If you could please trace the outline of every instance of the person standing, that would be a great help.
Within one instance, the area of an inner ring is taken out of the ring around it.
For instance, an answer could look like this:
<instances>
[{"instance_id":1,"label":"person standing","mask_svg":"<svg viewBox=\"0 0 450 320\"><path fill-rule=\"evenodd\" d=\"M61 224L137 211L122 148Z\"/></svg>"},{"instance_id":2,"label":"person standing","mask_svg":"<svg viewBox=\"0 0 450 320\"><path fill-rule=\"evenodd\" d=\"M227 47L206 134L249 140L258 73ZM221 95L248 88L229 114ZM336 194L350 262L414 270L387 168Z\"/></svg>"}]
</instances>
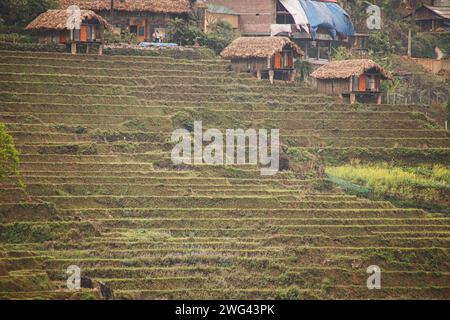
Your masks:
<instances>
[{"instance_id":1,"label":"person standing","mask_svg":"<svg viewBox=\"0 0 450 320\"><path fill-rule=\"evenodd\" d=\"M155 30L152 36L153 36L153 38L154 42L159 43L160 43L160 35L158 30Z\"/></svg>"}]
</instances>

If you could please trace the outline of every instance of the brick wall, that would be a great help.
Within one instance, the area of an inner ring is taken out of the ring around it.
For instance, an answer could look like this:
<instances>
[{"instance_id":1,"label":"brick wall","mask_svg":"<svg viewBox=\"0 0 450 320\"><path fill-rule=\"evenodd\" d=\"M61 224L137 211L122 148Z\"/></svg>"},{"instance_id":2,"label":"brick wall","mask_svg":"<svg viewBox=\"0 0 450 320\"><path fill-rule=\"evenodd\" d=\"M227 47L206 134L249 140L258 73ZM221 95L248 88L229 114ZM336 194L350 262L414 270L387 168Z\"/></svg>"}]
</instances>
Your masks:
<instances>
[{"instance_id":1,"label":"brick wall","mask_svg":"<svg viewBox=\"0 0 450 320\"><path fill-rule=\"evenodd\" d=\"M270 34L270 24L275 23L276 15L275 13L276 9L276 0L209 0L206 2L227 7L239 13L240 15L240 30L242 34Z\"/></svg>"}]
</instances>

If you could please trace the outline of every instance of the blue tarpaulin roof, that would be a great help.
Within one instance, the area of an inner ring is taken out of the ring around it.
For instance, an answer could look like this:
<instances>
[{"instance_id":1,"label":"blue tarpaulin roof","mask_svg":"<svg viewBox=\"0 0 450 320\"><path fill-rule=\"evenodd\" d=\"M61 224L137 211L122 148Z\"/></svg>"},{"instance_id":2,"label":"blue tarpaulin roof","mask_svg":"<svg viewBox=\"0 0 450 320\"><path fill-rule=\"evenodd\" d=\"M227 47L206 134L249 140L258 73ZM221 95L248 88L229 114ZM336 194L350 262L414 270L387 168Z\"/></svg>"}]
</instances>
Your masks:
<instances>
[{"instance_id":1,"label":"blue tarpaulin roof","mask_svg":"<svg viewBox=\"0 0 450 320\"><path fill-rule=\"evenodd\" d=\"M312 37L315 38L318 28L321 27L327 29L333 38L336 39L337 35L346 36L354 35L355 31L349 16L338 4L329 2L322 2L307 0L299 0L300 3L306 14L310 24Z\"/></svg>"}]
</instances>

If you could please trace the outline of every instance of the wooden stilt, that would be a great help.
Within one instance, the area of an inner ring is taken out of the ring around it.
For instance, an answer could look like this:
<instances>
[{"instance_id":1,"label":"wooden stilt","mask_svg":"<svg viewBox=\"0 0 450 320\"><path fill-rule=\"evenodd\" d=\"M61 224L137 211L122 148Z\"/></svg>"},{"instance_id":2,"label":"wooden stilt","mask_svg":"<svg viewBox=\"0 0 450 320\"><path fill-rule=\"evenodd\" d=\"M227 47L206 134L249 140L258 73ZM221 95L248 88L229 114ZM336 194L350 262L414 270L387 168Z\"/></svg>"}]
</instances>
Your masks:
<instances>
[{"instance_id":1,"label":"wooden stilt","mask_svg":"<svg viewBox=\"0 0 450 320\"><path fill-rule=\"evenodd\" d=\"M377 105L381 105L382 101L382 97L381 93L377 95L376 105L377 103Z\"/></svg>"},{"instance_id":2,"label":"wooden stilt","mask_svg":"<svg viewBox=\"0 0 450 320\"><path fill-rule=\"evenodd\" d=\"M350 105L354 105L356 101L356 94L354 93L350 93Z\"/></svg>"},{"instance_id":3,"label":"wooden stilt","mask_svg":"<svg viewBox=\"0 0 450 320\"><path fill-rule=\"evenodd\" d=\"M274 70L269 70L269 79L271 84L275 83L274 82Z\"/></svg>"},{"instance_id":4,"label":"wooden stilt","mask_svg":"<svg viewBox=\"0 0 450 320\"><path fill-rule=\"evenodd\" d=\"M71 45L71 54L74 54L74 56L77 52L77 44L74 42L72 42Z\"/></svg>"}]
</instances>

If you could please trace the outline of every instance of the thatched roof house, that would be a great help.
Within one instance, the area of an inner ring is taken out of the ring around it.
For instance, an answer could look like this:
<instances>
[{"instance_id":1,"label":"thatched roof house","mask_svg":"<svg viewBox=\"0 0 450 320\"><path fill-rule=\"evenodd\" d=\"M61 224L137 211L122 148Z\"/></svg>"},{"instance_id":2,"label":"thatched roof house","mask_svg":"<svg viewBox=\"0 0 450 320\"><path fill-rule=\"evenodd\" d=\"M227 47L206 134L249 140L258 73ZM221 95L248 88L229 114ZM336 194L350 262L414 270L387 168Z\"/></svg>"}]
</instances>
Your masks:
<instances>
[{"instance_id":1,"label":"thatched roof house","mask_svg":"<svg viewBox=\"0 0 450 320\"><path fill-rule=\"evenodd\" d=\"M357 59L353 60L334 61L319 68L310 75L316 79L319 92L332 95L349 96L352 104L356 101L356 98L366 101L375 99L379 105L381 102L381 80L388 80L392 79L391 75L383 68L380 65L369 59Z\"/></svg>"},{"instance_id":2,"label":"thatched roof house","mask_svg":"<svg viewBox=\"0 0 450 320\"><path fill-rule=\"evenodd\" d=\"M333 61L321 67L314 71L311 75L313 78L320 79L347 79L353 76L358 76L366 72L370 71L374 71L380 74L383 80L391 79L391 77L387 71L383 69L380 65L369 59L356 59L352 60Z\"/></svg>"},{"instance_id":3,"label":"thatched roof house","mask_svg":"<svg viewBox=\"0 0 450 320\"><path fill-rule=\"evenodd\" d=\"M227 47L223 50L221 54L223 58L231 60L232 69L238 72L248 72L254 74L260 79L269 79L272 84L274 80L283 80L290 81L294 80L294 59L303 55L302 49L287 37L242 37L235 40Z\"/></svg>"},{"instance_id":4,"label":"thatched roof house","mask_svg":"<svg viewBox=\"0 0 450 320\"><path fill-rule=\"evenodd\" d=\"M94 12L89 10L80 10L80 24L79 29L75 29L73 26L69 29L68 25L73 24L72 17L73 13L69 10L50 10L41 14L26 27L26 30L34 32L38 34L40 42L47 43L56 43L70 45L70 49L73 54L78 53L77 44L83 43L86 48L86 53L90 53L93 48L98 49L98 53L102 55L103 45L103 34L104 28L113 32L113 27L103 18Z\"/></svg>"},{"instance_id":5,"label":"thatched roof house","mask_svg":"<svg viewBox=\"0 0 450 320\"><path fill-rule=\"evenodd\" d=\"M285 47L289 47L298 56L302 56L304 51L287 37L240 37L232 42L227 48L225 48L221 54L225 59L252 58L266 58L273 55L278 52L281 52Z\"/></svg>"},{"instance_id":6,"label":"thatched roof house","mask_svg":"<svg viewBox=\"0 0 450 320\"><path fill-rule=\"evenodd\" d=\"M101 15L111 23L114 27L115 33L128 32L135 35L139 41L156 41L158 42L167 38L167 25L174 17L184 18L188 18L193 9L192 0L114 0L113 5L113 10L111 10L111 0L58 0L61 9L65 9L72 5L76 5L85 10L92 10Z\"/></svg>"},{"instance_id":7,"label":"thatched roof house","mask_svg":"<svg viewBox=\"0 0 450 320\"><path fill-rule=\"evenodd\" d=\"M114 10L118 11L135 12L147 12L167 14L176 14L189 13L191 9L191 5L190 0L122 0L124 1L116 0L114 3ZM97 11L107 11L111 10L111 0L60 0L59 3L61 8L66 8L72 5L77 5L82 9L87 9Z\"/></svg>"},{"instance_id":8,"label":"thatched roof house","mask_svg":"<svg viewBox=\"0 0 450 320\"><path fill-rule=\"evenodd\" d=\"M58 31L65 30L67 27L67 22L71 14L69 10L48 10L48 11L40 15L28 25L25 29L29 31L47 31L51 30ZM81 20L84 22L91 22L96 21L106 29L112 32L113 27L103 18L92 11L88 10L81 10Z\"/></svg>"}]
</instances>

